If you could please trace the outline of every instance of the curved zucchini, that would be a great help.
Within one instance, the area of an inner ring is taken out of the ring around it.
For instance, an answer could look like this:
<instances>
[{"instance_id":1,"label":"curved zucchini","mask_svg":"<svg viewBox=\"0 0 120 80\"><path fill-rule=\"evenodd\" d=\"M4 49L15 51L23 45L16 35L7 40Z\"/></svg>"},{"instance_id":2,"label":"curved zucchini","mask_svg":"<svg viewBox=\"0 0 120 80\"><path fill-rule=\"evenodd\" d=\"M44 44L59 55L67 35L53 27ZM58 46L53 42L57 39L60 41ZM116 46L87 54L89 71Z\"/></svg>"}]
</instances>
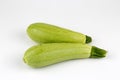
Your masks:
<instances>
[{"instance_id":1,"label":"curved zucchini","mask_svg":"<svg viewBox=\"0 0 120 80\"><path fill-rule=\"evenodd\" d=\"M61 43L59 42L63 43L67 43L65 42L70 43L90 43L92 41L91 37L88 36L81 33L75 32L67 29L61 28L57 26L52 25L44 23L36 23L32 24L28 27L27 32L30 38L35 41L39 43L43 42L46 43Z\"/></svg>"},{"instance_id":2,"label":"curved zucchini","mask_svg":"<svg viewBox=\"0 0 120 80\"><path fill-rule=\"evenodd\" d=\"M73 59L86 58L98 58L105 57L106 53L106 51L102 49L92 46L86 44L76 43L45 43L47 44L43 44L35 46L34 46L28 49L25 53L24 58L23 58L25 63L33 67L42 67L46 66L60 62Z\"/></svg>"}]
</instances>

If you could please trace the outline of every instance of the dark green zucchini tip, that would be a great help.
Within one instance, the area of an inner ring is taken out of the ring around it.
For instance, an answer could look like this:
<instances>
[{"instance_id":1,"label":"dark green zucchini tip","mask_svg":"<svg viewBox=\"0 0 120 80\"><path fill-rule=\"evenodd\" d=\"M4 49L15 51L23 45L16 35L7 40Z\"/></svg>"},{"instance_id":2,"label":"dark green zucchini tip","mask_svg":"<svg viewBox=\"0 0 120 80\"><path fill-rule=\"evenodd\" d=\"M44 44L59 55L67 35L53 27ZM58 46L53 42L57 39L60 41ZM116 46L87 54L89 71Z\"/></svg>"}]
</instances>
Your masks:
<instances>
[{"instance_id":1,"label":"dark green zucchini tip","mask_svg":"<svg viewBox=\"0 0 120 80\"><path fill-rule=\"evenodd\" d=\"M92 42L92 38L91 37L86 35L86 43L88 43Z\"/></svg>"},{"instance_id":2,"label":"dark green zucchini tip","mask_svg":"<svg viewBox=\"0 0 120 80\"><path fill-rule=\"evenodd\" d=\"M106 56L107 51L103 49L97 48L99 47L92 46L91 54L90 58L102 58Z\"/></svg>"}]
</instances>

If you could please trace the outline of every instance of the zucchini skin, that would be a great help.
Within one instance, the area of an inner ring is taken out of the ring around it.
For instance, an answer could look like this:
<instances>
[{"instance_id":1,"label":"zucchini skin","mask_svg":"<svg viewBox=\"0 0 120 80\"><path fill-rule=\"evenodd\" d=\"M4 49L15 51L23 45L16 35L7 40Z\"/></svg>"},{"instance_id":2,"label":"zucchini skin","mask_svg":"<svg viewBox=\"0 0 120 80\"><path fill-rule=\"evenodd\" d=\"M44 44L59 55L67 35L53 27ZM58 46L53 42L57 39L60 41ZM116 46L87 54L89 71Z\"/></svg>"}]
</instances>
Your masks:
<instances>
[{"instance_id":1,"label":"zucchini skin","mask_svg":"<svg viewBox=\"0 0 120 80\"><path fill-rule=\"evenodd\" d=\"M88 58L90 57L91 53L92 46L86 44L76 43L45 43L47 44L43 44L35 46L34 46L30 48L26 51L23 60L24 58L24 62L32 67L42 67L57 63L73 59Z\"/></svg>"},{"instance_id":2,"label":"zucchini skin","mask_svg":"<svg viewBox=\"0 0 120 80\"><path fill-rule=\"evenodd\" d=\"M89 37L81 33L76 32L66 29L56 26L50 24L42 23L34 23L30 25L27 29L27 33L31 39L35 41L35 42L42 43L90 43L92 41L91 37Z\"/></svg>"}]
</instances>

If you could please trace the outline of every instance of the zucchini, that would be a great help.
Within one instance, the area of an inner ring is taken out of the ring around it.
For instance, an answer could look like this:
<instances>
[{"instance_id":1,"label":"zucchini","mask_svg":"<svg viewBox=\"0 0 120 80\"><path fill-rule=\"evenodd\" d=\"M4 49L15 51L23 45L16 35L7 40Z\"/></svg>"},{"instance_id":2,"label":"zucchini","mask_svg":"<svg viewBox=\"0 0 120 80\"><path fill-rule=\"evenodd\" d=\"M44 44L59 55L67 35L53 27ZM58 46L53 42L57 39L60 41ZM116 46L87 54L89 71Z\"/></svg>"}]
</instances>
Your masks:
<instances>
[{"instance_id":1,"label":"zucchini","mask_svg":"<svg viewBox=\"0 0 120 80\"><path fill-rule=\"evenodd\" d=\"M33 67L39 68L37 67L42 67L57 63L62 62L68 60L74 59L87 58L98 58L105 57L106 55L106 51L102 49L95 47L96 46L91 46L87 44L75 43L44 43L46 44L37 45L30 48L25 52L24 57L24 59L23 57L25 63Z\"/></svg>"},{"instance_id":2,"label":"zucchini","mask_svg":"<svg viewBox=\"0 0 120 80\"><path fill-rule=\"evenodd\" d=\"M27 29L27 32L30 38L35 41L39 43L90 43L92 41L91 37L88 36L81 33L76 32L66 29L56 26L44 23L33 23L35 24L31 24Z\"/></svg>"}]
</instances>

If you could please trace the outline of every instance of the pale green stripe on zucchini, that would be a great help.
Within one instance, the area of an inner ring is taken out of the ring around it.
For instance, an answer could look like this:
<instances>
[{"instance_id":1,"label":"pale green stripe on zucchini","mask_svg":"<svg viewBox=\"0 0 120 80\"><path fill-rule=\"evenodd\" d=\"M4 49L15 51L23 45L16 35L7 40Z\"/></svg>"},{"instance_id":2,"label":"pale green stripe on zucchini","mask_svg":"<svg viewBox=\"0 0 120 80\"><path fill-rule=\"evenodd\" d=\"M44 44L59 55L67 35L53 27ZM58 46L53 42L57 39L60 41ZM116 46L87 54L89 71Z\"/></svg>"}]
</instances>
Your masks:
<instances>
[{"instance_id":1,"label":"pale green stripe on zucchini","mask_svg":"<svg viewBox=\"0 0 120 80\"><path fill-rule=\"evenodd\" d=\"M44 23L36 23L32 24L28 27L27 32L30 38L35 41L39 43L42 43L40 42L45 43L61 43L59 42L64 43L90 43L92 41L91 37L88 36L81 33L76 32L66 29L56 26Z\"/></svg>"},{"instance_id":2,"label":"pale green stripe on zucchini","mask_svg":"<svg viewBox=\"0 0 120 80\"><path fill-rule=\"evenodd\" d=\"M23 58L25 63L33 67L42 67L57 63L62 62L68 60L75 59L90 58L98 58L105 57L106 53L106 51L102 49L92 46L86 44L76 43L45 43L47 44L43 44L35 46L34 46L28 49L25 53L24 58Z\"/></svg>"}]
</instances>

